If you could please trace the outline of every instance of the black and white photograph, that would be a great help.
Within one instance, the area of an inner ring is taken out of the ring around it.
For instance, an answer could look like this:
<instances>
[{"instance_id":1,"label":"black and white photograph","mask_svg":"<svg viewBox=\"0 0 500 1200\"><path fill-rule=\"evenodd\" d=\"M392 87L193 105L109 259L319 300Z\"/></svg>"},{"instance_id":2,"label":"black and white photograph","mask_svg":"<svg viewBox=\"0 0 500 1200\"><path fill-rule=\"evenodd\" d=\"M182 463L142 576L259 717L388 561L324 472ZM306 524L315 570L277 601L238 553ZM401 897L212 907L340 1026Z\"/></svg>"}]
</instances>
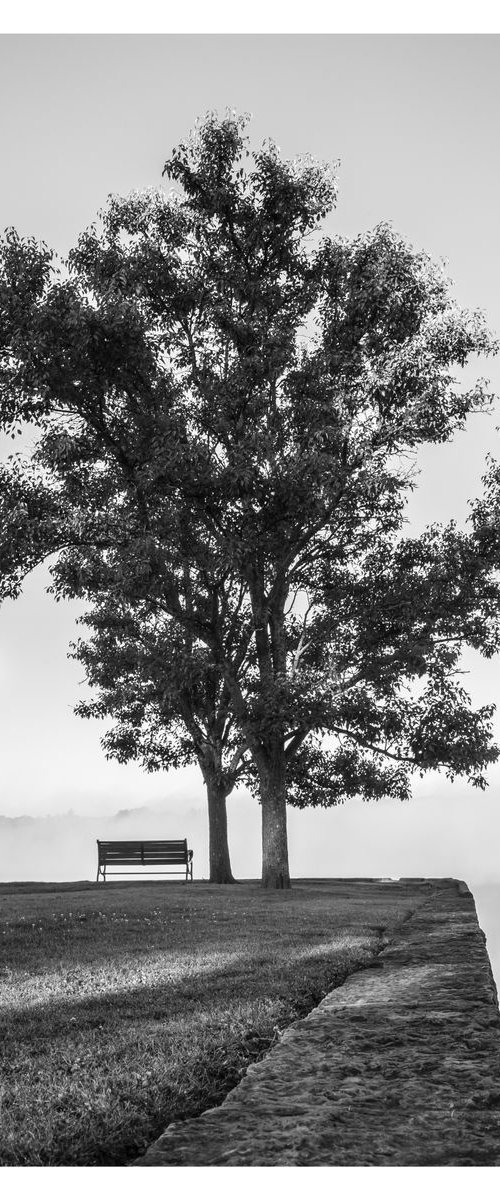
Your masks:
<instances>
[{"instance_id":1,"label":"black and white photograph","mask_svg":"<svg viewBox=\"0 0 500 1200\"><path fill-rule=\"evenodd\" d=\"M239 28L92 28L1 29L0 56L0 1165L6 1196L29 1184L137 1189L142 1166L153 1189L268 1189L320 1187L358 1187L404 1186L387 1168L404 1168L416 1187L494 1186L500 1143L500 32L454 28L313 29L258 25ZM483 1168L466 1177L441 1168Z\"/></svg>"}]
</instances>

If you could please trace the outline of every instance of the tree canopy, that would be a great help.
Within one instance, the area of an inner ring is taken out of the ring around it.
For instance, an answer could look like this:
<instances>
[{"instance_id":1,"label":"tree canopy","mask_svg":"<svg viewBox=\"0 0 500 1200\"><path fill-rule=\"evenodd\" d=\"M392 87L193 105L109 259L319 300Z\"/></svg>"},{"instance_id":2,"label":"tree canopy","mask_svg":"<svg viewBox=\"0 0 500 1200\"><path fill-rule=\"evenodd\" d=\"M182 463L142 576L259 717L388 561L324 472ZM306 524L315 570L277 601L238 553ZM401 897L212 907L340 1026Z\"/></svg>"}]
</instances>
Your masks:
<instances>
[{"instance_id":1,"label":"tree canopy","mask_svg":"<svg viewBox=\"0 0 500 1200\"><path fill-rule=\"evenodd\" d=\"M330 803L349 795L408 794L410 771L442 766L483 786L484 769L497 753L491 742L491 707L475 711L455 678L464 644L491 655L498 647L498 544L486 538L480 515L470 533L434 528L419 538L403 538L405 499L413 483L408 460L423 443L443 443L492 400L484 380L464 389L456 372L473 356L498 349L480 314L458 308L443 270L384 225L353 239L320 235L320 225L336 202L334 171L308 158L285 162L272 141L251 153L243 119L228 113L222 120L210 114L173 153L164 170L173 187L110 198L98 224L82 235L59 275L48 249L9 230L2 246L0 284L0 394L3 425L14 432L25 421L39 428L38 442L28 462L16 456L2 468L2 586L4 595L16 595L28 570L51 554L55 594L150 607L188 637L193 665L200 655L227 698L229 715L257 782L262 808L264 885L289 886L285 803Z\"/></svg>"}]
</instances>

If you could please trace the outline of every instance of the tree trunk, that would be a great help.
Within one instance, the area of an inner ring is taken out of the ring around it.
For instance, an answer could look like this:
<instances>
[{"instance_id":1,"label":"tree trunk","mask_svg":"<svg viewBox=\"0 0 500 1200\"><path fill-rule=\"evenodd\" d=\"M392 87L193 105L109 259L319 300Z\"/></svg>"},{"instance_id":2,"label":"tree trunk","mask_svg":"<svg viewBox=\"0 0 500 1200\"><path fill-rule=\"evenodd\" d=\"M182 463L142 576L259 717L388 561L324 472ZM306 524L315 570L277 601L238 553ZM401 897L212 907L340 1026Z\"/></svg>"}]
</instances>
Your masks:
<instances>
[{"instance_id":1,"label":"tree trunk","mask_svg":"<svg viewBox=\"0 0 500 1200\"><path fill-rule=\"evenodd\" d=\"M235 883L231 869L228 840L226 800L226 793L219 780L210 772L205 769L204 774L207 791L208 803L209 837L209 878L211 883L224 884Z\"/></svg>"},{"instance_id":2,"label":"tree trunk","mask_svg":"<svg viewBox=\"0 0 500 1200\"><path fill-rule=\"evenodd\" d=\"M287 889L291 887L288 858L286 797L286 763L282 746L275 748L267 760L261 764L259 769L262 810L262 886L266 888Z\"/></svg>"}]
</instances>

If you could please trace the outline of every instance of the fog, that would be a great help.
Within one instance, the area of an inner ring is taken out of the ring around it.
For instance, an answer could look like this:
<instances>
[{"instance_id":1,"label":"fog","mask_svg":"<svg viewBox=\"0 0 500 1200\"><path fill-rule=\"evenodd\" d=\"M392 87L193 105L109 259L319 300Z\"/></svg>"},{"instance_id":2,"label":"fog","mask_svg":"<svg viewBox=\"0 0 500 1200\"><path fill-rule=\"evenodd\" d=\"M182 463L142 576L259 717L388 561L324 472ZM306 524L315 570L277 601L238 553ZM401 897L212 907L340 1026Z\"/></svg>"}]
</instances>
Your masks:
<instances>
[{"instance_id":1,"label":"fog","mask_svg":"<svg viewBox=\"0 0 500 1200\"><path fill-rule=\"evenodd\" d=\"M498 838L491 835L498 827L498 805L495 788L483 793L463 786L440 783L440 792L432 791L432 778L417 784L413 800L405 804L390 799L368 804L354 799L334 809L298 811L290 809L288 818L291 877L453 877L466 880L474 895L480 923L488 939L488 950L498 988L500 984L500 884L498 866ZM0 817L0 881L66 881L95 879L97 866L96 838L187 838L194 855L194 879L208 879L208 832L206 808L201 797L192 802L179 792L168 795L161 804L102 814L67 813L41 817ZM238 879L260 878L260 806L243 790L228 799L229 838L233 872Z\"/></svg>"},{"instance_id":2,"label":"fog","mask_svg":"<svg viewBox=\"0 0 500 1200\"><path fill-rule=\"evenodd\" d=\"M431 793L432 780L423 780L417 788L414 798L406 803L388 799L368 803L354 799L335 808L299 811L289 808L288 819L291 873L295 878L317 876L397 876L456 877L482 884L500 883L498 864L498 805L496 788L485 792L441 782L439 795ZM191 802L179 793L159 804L92 815L72 812L42 817L24 816L0 818L0 880L50 880L91 879L95 874L96 838L187 838L194 853L195 877L208 879L208 836L207 815L200 788L200 797ZM229 839L234 873L239 878L258 878L260 874L260 805L243 790L228 798Z\"/></svg>"}]
</instances>

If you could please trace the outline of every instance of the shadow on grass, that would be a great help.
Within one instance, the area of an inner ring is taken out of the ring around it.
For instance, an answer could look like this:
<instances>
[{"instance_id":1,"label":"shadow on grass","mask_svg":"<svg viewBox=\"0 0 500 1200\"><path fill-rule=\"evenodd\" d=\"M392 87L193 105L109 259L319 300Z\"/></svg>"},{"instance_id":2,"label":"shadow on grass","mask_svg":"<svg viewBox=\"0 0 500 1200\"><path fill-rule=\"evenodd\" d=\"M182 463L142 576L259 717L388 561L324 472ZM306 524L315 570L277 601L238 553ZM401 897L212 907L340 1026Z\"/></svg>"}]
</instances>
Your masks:
<instances>
[{"instance_id":1,"label":"shadow on grass","mask_svg":"<svg viewBox=\"0 0 500 1200\"><path fill-rule=\"evenodd\" d=\"M38 902L31 892L19 899L10 891L10 903L3 904L2 937L2 968L21 992L38 990L41 1001L45 991L61 991L57 979L66 976L70 995L77 977L84 977L100 991L105 991L110 980L112 991L128 975L127 990L135 979L140 987L151 970L168 977L170 963L176 980L188 972L207 969L197 964L215 959L222 976L233 955L249 960L250 969L259 969L259 962L282 961L288 952L296 960L311 953L322 956L335 953L343 938L357 944L379 935L384 926L384 904L380 913L365 903L353 913L351 903L336 895L333 907L331 892L309 895L308 888L289 893L267 893L249 885L236 890L208 885L170 885L166 888L154 885L139 889L90 885L88 890L75 889L75 897L44 889Z\"/></svg>"},{"instance_id":2,"label":"shadow on grass","mask_svg":"<svg viewBox=\"0 0 500 1200\"><path fill-rule=\"evenodd\" d=\"M365 939L362 946L358 943L348 954L343 947L332 945L329 954L316 948L308 953L301 949L292 960L276 960L264 971L262 960L251 961L246 953L224 953L218 966L200 962L196 969L192 965L179 969L175 976L157 983L142 982L126 986L111 987L99 995L66 995L23 1004L16 1002L1 1005L3 1037L11 1030L31 1036L53 1039L61 1033L72 1034L72 1024L80 1031L84 1020L89 1026L102 1024L103 1020L137 1023L138 1016L166 1022L170 1017L199 1006L205 1009L214 1002L228 1003L233 999L239 1002L290 997L302 991L304 980L325 979L325 959L331 974L331 988L337 987L351 971L364 968L376 953L376 944Z\"/></svg>"},{"instance_id":3,"label":"shadow on grass","mask_svg":"<svg viewBox=\"0 0 500 1200\"><path fill-rule=\"evenodd\" d=\"M6 1121L0 1158L3 1165L123 1165L140 1155L170 1122L195 1116L221 1101L238 1082L250 1063L263 1057L285 1027L311 1010L328 991L341 984L349 973L367 964L368 950L363 962L358 954L319 961L315 953L300 962L276 963L265 979L242 952L223 972L215 966L184 979L117 988L103 996L69 997L3 1011L5 1064L4 1081Z\"/></svg>"}]
</instances>

